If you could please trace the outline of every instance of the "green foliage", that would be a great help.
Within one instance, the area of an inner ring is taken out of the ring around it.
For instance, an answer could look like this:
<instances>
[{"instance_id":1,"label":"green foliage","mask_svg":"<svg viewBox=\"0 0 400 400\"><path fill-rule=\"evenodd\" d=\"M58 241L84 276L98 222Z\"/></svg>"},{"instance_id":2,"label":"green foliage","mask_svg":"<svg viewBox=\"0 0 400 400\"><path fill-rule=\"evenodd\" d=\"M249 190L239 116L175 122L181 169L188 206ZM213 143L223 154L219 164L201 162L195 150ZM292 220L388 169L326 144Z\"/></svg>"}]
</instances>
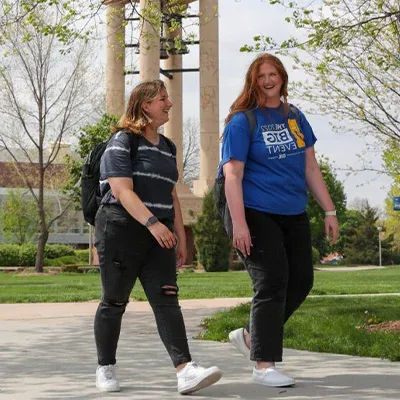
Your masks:
<instances>
[{"instance_id":1,"label":"green foliage","mask_svg":"<svg viewBox=\"0 0 400 400\"><path fill-rule=\"evenodd\" d=\"M296 69L302 69L310 78L294 84L292 88L297 97L313 104L319 113L335 115L335 129L340 132L352 130L365 137L378 134L383 138L389 138L400 142L400 125L398 121L398 105L400 101L400 76L398 72L400 67L400 30L399 26L400 14L398 0L357 0L341 1L323 0L317 3L304 1L293 2L289 0L270 0L270 4L278 4L285 7L289 15L285 18L288 23L305 33L306 38L303 42L295 38L286 38L281 42L268 36L257 35L252 45L243 46L242 51L257 51L279 49L279 53L291 57ZM352 127L349 120L357 123Z\"/></svg>"},{"instance_id":2,"label":"green foliage","mask_svg":"<svg viewBox=\"0 0 400 400\"><path fill-rule=\"evenodd\" d=\"M75 250L75 255L78 257L79 261L83 262L88 263L89 259L89 249L83 249L81 250Z\"/></svg>"},{"instance_id":3,"label":"green foliage","mask_svg":"<svg viewBox=\"0 0 400 400\"><path fill-rule=\"evenodd\" d=\"M377 227L378 218L378 210L375 208L370 206L367 201L359 212L357 224L347 229L347 241L345 245L344 252L345 262L352 264L379 264L379 239ZM392 247L393 237L391 236L381 242L382 252L382 264L390 264L392 260Z\"/></svg>"},{"instance_id":4,"label":"green foliage","mask_svg":"<svg viewBox=\"0 0 400 400\"><path fill-rule=\"evenodd\" d=\"M28 27L38 34L45 36L54 36L59 41L65 45L63 52L68 52L74 40L87 40L91 35L96 25L96 21L102 2L98 0L22 0L18 1L12 0L3 0L0 9L0 39L0 43L7 39L6 29L10 29L17 24ZM33 38L28 34L23 40L28 41ZM43 14L47 14L47 18L43 19ZM55 14L59 18L53 18Z\"/></svg>"},{"instance_id":5,"label":"green foliage","mask_svg":"<svg viewBox=\"0 0 400 400\"><path fill-rule=\"evenodd\" d=\"M319 252L321 257L323 257L332 251L336 250L337 247L330 248L329 244L326 239L324 222L325 218L324 210L319 205L315 199L310 194L309 196L307 210L310 220L312 240L313 247ZM346 204L346 197L344 193L343 185L337 178L336 173L332 172L334 171L327 158L320 158L319 163L320 169L329 193L336 208L339 221L340 223L345 212Z\"/></svg>"},{"instance_id":6,"label":"green foliage","mask_svg":"<svg viewBox=\"0 0 400 400\"><path fill-rule=\"evenodd\" d=\"M312 247L312 261L314 266L319 263L320 259L321 259L319 251L314 247Z\"/></svg>"},{"instance_id":7,"label":"green foliage","mask_svg":"<svg viewBox=\"0 0 400 400\"><path fill-rule=\"evenodd\" d=\"M81 205L81 189L79 183L81 176L81 172L84 161L88 156L93 148L98 144L109 139L111 134L111 127L118 124L118 118L115 116L110 116L105 114L96 124L89 124L82 128L76 135L78 138L78 146L74 155L68 156L66 158L66 164L69 171L69 178L64 187L64 190L75 204L76 209L80 209Z\"/></svg>"},{"instance_id":8,"label":"green foliage","mask_svg":"<svg viewBox=\"0 0 400 400\"><path fill-rule=\"evenodd\" d=\"M45 246L45 257L51 259L66 256L74 256L75 252L73 248L67 245L59 244L50 244Z\"/></svg>"},{"instance_id":9,"label":"green foliage","mask_svg":"<svg viewBox=\"0 0 400 400\"><path fill-rule=\"evenodd\" d=\"M203 201L202 210L198 216L196 222L193 226L193 230L195 238L195 244L198 254L198 260L204 267L207 272L218 271L229 271L229 262L231 247L231 242L226 234L221 220L217 212L214 202L213 195L213 191L209 190L204 197Z\"/></svg>"},{"instance_id":10,"label":"green foliage","mask_svg":"<svg viewBox=\"0 0 400 400\"><path fill-rule=\"evenodd\" d=\"M37 246L34 244L14 245L16 244L0 244L0 266L31 266L35 265L35 262L37 250ZM45 250L45 257L49 259L65 256L72 256L76 257L74 250L70 246L64 245L46 245Z\"/></svg>"},{"instance_id":11,"label":"green foliage","mask_svg":"<svg viewBox=\"0 0 400 400\"><path fill-rule=\"evenodd\" d=\"M9 242L19 244L29 243L35 240L38 229L38 224L39 218L38 214L37 203L32 198L30 194L26 194L21 190L10 190L3 199L0 212L0 223L3 237Z\"/></svg>"}]
</instances>

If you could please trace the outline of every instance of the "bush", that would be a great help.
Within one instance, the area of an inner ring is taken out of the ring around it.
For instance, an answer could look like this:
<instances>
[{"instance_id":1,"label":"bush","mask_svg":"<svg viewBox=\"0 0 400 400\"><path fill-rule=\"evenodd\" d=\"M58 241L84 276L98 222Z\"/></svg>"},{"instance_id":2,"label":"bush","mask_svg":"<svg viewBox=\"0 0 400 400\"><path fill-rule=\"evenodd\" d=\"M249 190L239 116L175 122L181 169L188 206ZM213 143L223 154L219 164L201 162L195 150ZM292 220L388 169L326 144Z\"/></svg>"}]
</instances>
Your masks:
<instances>
[{"instance_id":1,"label":"bush","mask_svg":"<svg viewBox=\"0 0 400 400\"><path fill-rule=\"evenodd\" d=\"M0 265L3 266L19 266L20 264L19 262L20 246L12 244L0 244Z\"/></svg>"},{"instance_id":2,"label":"bush","mask_svg":"<svg viewBox=\"0 0 400 400\"><path fill-rule=\"evenodd\" d=\"M193 231L195 238L195 244L197 251L199 261L204 267L205 271L209 272L222 271L228 271L231 247L231 242L227 236L224 229L223 224L217 212L214 202L212 188L204 196L201 214L198 215L196 223L193 226Z\"/></svg>"},{"instance_id":3,"label":"bush","mask_svg":"<svg viewBox=\"0 0 400 400\"><path fill-rule=\"evenodd\" d=\"M37 249L37 246L33 244L25 244L20 246L20 248L19 265L24 266L33 266L35 265Z\"/></svg>"},{"instance_id":4,"label":"bush","mask_svg":"<svg viewBox=\"0 0 400 400\"><path fill-rule=\"evenodd\" d=\"M75 250L75 254L81 262L88 263L89 261L89 249L83 249L81 250Z\"/></svg>"},{"instance_id":5,"label":"bush","mask_svg":"<svg viewBox=\"0 0 400 400\"><path fill-rule=\"evenodd\" d=\"M312 261L314 266L318 264L319 264L320 258L320 254L318 250L314 247L312 247Z\"/></svg>"},{"instance_id":6,"label":"bush","mask_svg":"<svg viewBox=\"0 0 400 400\"><path fill-rule=\"evenodd\" d=\"M65 256L72 256L76 255L74 250L71 246L60 244L49 244L45 246L45 257L49 259L53 259Z\"/></svg>"}]
</instances>

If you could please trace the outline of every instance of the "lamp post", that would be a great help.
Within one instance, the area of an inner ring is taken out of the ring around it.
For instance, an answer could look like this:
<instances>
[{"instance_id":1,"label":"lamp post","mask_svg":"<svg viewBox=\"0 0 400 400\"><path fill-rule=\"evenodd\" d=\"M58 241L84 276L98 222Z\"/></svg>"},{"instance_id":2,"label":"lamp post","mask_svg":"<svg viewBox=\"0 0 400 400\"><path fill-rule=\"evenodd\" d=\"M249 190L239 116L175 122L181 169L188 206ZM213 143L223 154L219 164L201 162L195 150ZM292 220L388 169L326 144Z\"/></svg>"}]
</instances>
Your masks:
<instances>
[{"instance_id":1,"label":"lamp post","mask_svg":"<svg viewBox=\"0 0 400 400\"><path fill-rule=\"evenodd\" d=\"M382 257L381 240L381 235L382 227L380 226L377 227L378 232L379 244L379 265L381 268L382 264Z\"/></svg>"}]
</instances>

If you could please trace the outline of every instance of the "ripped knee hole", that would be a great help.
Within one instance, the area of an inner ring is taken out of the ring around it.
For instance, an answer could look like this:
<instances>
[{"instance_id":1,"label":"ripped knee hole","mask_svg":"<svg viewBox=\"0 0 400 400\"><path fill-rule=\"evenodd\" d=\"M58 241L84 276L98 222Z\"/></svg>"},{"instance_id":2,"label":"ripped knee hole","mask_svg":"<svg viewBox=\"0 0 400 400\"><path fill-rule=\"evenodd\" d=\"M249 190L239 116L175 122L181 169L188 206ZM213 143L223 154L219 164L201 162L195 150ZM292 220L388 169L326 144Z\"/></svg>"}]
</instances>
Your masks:
<instances>
[{"instance_id":1,"label":"ripped knee hole","mask_svg":"<svg viewBox=\"0 0 400 400\"><path fill-rule=\"evenodd\" d=\"M179 290L178 286L166 285L165 285L161 287L165 295L177 295Z\"/></svg>"}]
</instances>

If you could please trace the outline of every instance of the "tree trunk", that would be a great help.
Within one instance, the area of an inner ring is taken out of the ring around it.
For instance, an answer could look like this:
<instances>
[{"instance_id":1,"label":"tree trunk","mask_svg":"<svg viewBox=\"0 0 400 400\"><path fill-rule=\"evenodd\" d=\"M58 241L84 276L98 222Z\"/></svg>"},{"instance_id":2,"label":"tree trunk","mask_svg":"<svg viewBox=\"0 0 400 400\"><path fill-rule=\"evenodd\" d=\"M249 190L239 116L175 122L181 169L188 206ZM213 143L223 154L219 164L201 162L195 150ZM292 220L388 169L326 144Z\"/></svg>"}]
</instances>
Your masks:
<instances>
[{"instance_id":1,"label":"tree trunk","mask_svg":"<svg viewBox=\"0 0 400 400\"><path fill-rule=\"evenodd\" d=\"M43 272L44 260L44 250L48 239L49 233L48 229L46 227L42 227L41 232L39 236L37 248L37 252L35 264L35 270L38 274Z\"/></svg>"}]
</instances>

